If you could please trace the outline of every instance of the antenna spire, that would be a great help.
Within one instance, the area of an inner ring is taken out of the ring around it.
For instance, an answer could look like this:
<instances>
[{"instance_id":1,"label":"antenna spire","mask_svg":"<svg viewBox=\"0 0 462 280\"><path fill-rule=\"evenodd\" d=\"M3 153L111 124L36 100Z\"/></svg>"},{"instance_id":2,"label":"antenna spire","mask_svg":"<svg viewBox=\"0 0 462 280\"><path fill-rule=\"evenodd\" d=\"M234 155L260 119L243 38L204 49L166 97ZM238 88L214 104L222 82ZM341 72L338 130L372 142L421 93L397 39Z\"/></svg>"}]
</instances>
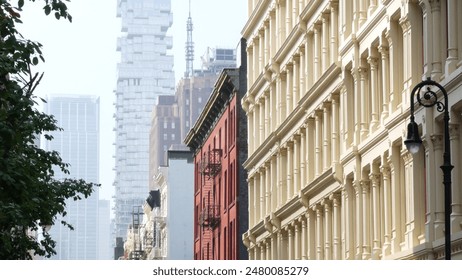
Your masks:
<instances>
[{"instance_id":1,"label":"antenna spire","mask_svg":"<svg viewBox=\"0 0 462 280\"><path fill-rule=\"evenodd\" d=\"M187 39L185 49L186 66L185 77L191 77L193 74L194 49L194 44L192 38L193 25L191 15L191 0L189 0L189 15L187 21Z\"/></svg>"}]
</instances>

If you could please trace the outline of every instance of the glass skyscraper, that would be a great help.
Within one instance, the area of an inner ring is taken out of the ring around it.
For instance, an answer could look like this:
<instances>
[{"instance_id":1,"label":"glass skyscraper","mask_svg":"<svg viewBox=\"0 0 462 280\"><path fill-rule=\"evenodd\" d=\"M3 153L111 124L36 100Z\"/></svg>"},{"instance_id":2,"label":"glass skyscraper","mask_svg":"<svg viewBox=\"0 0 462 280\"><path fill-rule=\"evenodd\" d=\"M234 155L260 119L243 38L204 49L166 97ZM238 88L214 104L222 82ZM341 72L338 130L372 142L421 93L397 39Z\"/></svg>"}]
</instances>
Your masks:
<instances>
[{"instance_id":1,"label":"glass skyscraper","mask_svg":"<svg viewBox=\"0 0 462 280\"><path fill-rule=\"evenodd\" d=\"M121 237L125 239L128 226L132 223L132 214L134 207L141 206L148 194L149 178L149 138L152 110L158 99L159 95L174 95L175 80L173 69L173 57L170 53L172 46L172 37L166 35L173 22L170 0L118 0L117 16L121 18L122 34L117 43L117 49L121 54L121 60L118 66L118 74L116 94L115 132L116 130L115 155L115 223L116 237Z\"/></svg>"},{"instance_id":2,"label":"glass skyscraper","mask_svg":"<svg viewBox=\"0 0 462 280\"><path fill-rule=\"evenodd\" d=\"M99 98L85 95L62 95L49 97L45 107L45 113L54 116L62 130L49 133L55 138L50 141L45 141L45 149L49 151L53 150L59 152L63 162L71 164L68 168L71 174L65 174L55 167L55 179L73 178L82 179L88 182L99 183ZM68 198L66 208L67 214L63 219L73 226L74 231L60 224L61 217L59 217L50 231L51 236L57 243L56 250L57 254L51 259L76 260L91 260L98 259L98 212L99 190L97 187L89 198L76 201Z\"/></svg>"}]
</instances>

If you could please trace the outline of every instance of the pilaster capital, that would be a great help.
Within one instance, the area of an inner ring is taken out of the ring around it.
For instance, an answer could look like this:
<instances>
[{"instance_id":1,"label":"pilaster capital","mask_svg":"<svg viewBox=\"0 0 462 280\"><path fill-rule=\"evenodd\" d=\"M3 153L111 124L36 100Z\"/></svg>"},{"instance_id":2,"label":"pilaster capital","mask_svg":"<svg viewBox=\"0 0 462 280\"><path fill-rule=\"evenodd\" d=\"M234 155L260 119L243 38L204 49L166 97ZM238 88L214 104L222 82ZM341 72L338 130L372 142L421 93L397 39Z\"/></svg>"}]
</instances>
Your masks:
<instances>
[{"instance_id":1,"label":"pilaster capital","mask_svg":"<svg viewBox=\"0 0 462 280\"><path fill-rule=\"evenodd\" d=\"M370 173L369 176L369 180L370 180L373 187L375 187L379 186L380 179L381 175L378 173Z\"/></svg>"},{"instance_id":2,"label":"pilaster capital","mask_svg":"<svg viewBox=\"0 0 462 280\"><path fill-rule=\"evenodd\" d=\"M339 193L333 193L329 195L329 199L332 201L334 207L338 207L341 203L341 194Z\"/></svg>"},{"instance_id":3,"label":"pilaster capital","mask_svg":"<svg viewBox=\"0 0 462 280\"><path fill-rule=\"evenodd\" d=\"M382 59L387 58L388 58L389 54L389 47L384 45L380 45L378 48L378 51L381 55Z\"/></svg>"},{"instance_id":4,"label":"pilaster capital","mask_svg":"<svg viewBox=\"0 0 462 280\"><path fill-rule=\"evenodd\" d=\"M431 140L434 148L435 150L439 150L442 149L443 143L443 135L437 134L432 134L430 137Z\"/></svg>"},{"instance_id":5,"label":"pilaster capital","mask_svg":"<svg viewBox=\"0 0 462 280\"><path fill-rule=\"evenodd\" d=\"M460 125L455 123L451 123L450 125L449 123L449 132L450 138L451 140L455 140L459 139L460 136L459 131Z\"/></svg>"},{"instance_id":6,"label":"pilaster capital","mask_svg":"<svg viewBox=\"0 0 462 280\"><path fill-rule=\"evenodd\" d=\"M370 185L371 181L366 179L362 179L361 181L360 179L361 190L362 188L362 193L365 194L369 193L370 189Z\"/></svg>"},{"instance_id":7,"label":"pilaster capital","mask_svg":"<svg viewBox=\"0 0 462 280\"><path fill-rule=\"evenodd\" d=\"M370 66L371 70L377 70L378 63L378 59L374 56L368 56L367 61Z\"/></svg>"},{"instance_id":8,"label":"pilaster capital","mask_svg":"<svg viewBox=\"0 0 462 280\"><path fill-rule=\"evenodd\" d=\"M436 12L441 10L441 1L439 0L428 0L429 4L430 4L431 10L432 12Z\"/></svg>"}]
</instances>

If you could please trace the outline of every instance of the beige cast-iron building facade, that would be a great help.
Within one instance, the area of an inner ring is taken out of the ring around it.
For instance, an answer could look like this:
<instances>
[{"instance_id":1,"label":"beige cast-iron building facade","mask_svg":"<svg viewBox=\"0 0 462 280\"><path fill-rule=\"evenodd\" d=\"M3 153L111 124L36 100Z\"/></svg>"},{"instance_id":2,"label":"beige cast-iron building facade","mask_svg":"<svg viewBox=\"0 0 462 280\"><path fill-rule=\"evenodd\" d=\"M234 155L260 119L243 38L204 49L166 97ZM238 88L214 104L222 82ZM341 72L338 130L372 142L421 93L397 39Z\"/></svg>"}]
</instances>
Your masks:
<instances>
[{"instance_id":1,"label":"beige cast-iron building facade","mask_svg":"<svg viewBox=\"0 0 462 280\"><path fill-rule=\"evenodd\" d=\"M324 0L248 0L249 18L241 33L248 42L248 90L242 102L248 121L248 158L243 166L248 170L249 212L249 229L242 237L249 253L249 259L435 259L444 258L444 229L443 176L440 167L443 161L443 129L442 114L435 108L416 107L415 115L424 144L417 155L410 154L404 144L410 113L410 93L415 85L429 77L441 84L449 93L450 135L452 162L452 212L451 216L452 258L462 260L462 243L461 136L460 129L462 102L462 2L454 0L354 0L350 1Z\"/></svg>"}]
</instances>

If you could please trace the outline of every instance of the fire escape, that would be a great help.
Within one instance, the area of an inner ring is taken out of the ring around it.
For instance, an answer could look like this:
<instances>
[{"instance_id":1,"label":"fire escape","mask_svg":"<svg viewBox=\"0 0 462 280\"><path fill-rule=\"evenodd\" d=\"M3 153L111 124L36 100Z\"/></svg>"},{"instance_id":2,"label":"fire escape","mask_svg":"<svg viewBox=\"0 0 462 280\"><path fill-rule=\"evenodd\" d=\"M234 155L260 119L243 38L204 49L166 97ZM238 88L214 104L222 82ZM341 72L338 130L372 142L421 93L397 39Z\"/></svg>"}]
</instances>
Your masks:
<instances>
[{"instance_id":1,"label":"fire escape","mask_svg":"<svg viewBox=\"0 0 462 280\"><path fill-rule=\"evenodd\" d=\"M215 198L214 185L215 177L221 172L221 161L222 153L221 149L214 149L208 152L207 152L200 165L200 171L203 177L203 182L202 191L203 197L202 204L199 216L199 223L202 229L202 259L215 259L214 256L215 248L214 229L218 227L220 223L220 208L217 202L220 198Z\"/></svg>"},{"instance_id":2,"label":"fire escape","mask_svg":"<svg viewBox=\"0 0 462 280\"><path fill-rule=\"evenodd\" d=\"M145 253L142 247L142 242L140 234L141 228L142 226L141 221L143 213L140 206L135 206L133 207L132 218L132 228L133 248L128 257L131 260L140 260L145 259Z\"/></svg>"}]
</instances>

